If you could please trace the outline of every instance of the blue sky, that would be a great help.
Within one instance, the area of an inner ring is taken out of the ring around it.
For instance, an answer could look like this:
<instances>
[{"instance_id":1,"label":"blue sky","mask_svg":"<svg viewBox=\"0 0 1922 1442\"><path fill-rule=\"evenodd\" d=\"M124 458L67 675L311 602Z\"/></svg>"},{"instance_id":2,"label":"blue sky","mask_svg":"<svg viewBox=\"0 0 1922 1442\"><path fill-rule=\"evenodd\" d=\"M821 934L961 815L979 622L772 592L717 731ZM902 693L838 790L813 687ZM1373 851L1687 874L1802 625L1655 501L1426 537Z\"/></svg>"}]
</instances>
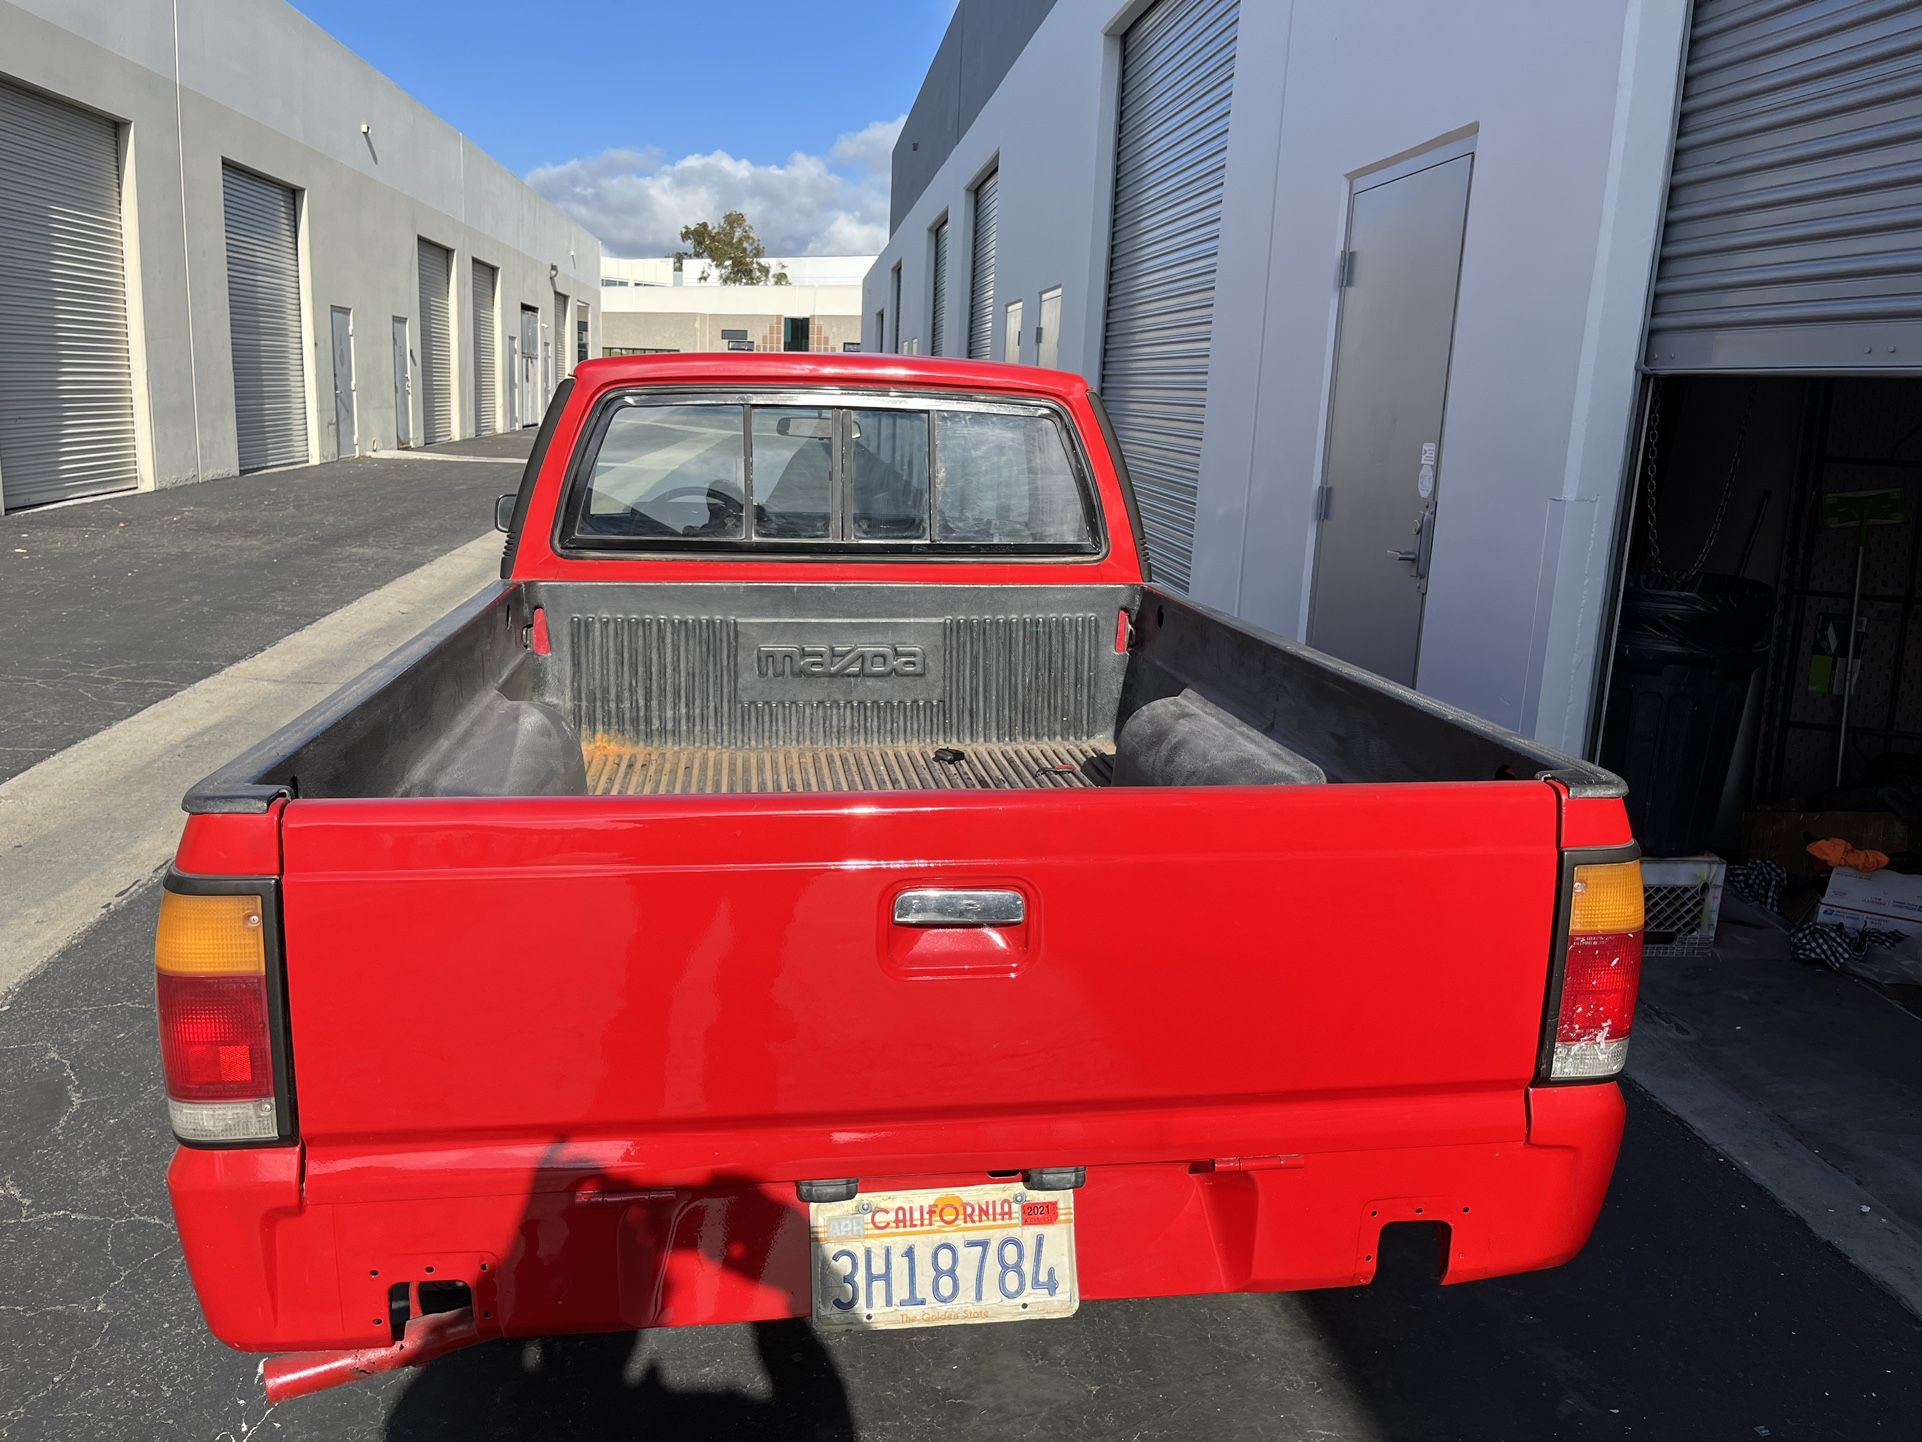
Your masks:
<instances>
[{"instance_id":1,"label":"blue sky","mask_svg":"<svg viewBox=\"0 0 1922 1442\"><path fill-rule=\"evenodd\" d=\"M892 141L951 15L954 0L726 0L717 4L584 1L562 6L519 0L293 0L295 6L599 235L612 255L665 254L677 245L679 225L744 208L774 254L871 253L885 240L888 159Z\"/></svg>"}]
</instances>

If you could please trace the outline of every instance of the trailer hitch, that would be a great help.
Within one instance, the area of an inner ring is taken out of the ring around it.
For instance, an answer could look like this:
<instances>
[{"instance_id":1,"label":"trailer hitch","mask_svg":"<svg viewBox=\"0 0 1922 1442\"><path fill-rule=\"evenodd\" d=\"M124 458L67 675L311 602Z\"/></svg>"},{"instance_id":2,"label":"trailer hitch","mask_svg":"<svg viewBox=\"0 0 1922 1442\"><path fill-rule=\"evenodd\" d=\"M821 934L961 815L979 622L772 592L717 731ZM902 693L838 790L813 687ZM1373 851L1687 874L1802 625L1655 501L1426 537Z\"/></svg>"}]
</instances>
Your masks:
<instances>
[{"instance_id":1,"label":"trailer hitch","mask_svg":"<svg viewBox=\"0 0 1922 1442\"><path fill-rule=\"evenodd\" d=\"M472 1306L451 1311L417 1315L409 1320L399 1341L390 1346L291 1353L270 1357L263 1365L262 1374L267 1402L275 1404L405 1368L422 1365L481 1340Z\"/></svg>"}]
</instances>

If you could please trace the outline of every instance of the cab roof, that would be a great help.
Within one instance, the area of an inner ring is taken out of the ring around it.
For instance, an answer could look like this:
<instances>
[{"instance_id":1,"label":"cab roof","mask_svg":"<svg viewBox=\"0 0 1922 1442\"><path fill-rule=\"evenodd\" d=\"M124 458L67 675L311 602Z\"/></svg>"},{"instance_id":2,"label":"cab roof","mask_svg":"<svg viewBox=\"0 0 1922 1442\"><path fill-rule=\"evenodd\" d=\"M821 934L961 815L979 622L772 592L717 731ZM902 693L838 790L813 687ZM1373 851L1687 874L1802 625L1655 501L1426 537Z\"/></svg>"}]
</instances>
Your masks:
<instances>
[{"instance_id":1,"label":"cab roof","mask_svg":"<svg viewBox=\"0 0 1922 1442\"><path fill-rule=\"evenodd\" d=\"M923 388L943 391L1016 393L1069 402L1089 392L1087 380L1078 374L1029 366L953 358L859 353L758 353L702 352L602 358L579 363L574 373L585 389L597 390L610 385L719 385Z\"/></svg>"}]
</instances>

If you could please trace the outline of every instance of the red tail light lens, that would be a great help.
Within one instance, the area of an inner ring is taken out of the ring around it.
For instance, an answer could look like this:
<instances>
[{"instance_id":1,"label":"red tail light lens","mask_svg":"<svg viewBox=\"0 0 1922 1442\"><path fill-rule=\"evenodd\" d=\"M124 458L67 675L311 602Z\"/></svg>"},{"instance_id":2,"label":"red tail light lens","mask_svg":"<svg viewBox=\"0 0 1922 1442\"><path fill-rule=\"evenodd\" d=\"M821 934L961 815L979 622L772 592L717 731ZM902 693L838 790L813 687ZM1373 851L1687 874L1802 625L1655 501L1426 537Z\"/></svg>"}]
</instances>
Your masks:
<instances>
[{"instance_id":1,"label":"red tail light lens","mask_svg":"<svg viewBox=\"0 0 1922 1442\"><path fill-rule=\"evenodd\" d=\"M266 981L263 901L259 895L192 895L164 892L156 946L156 995L163 1069L173 1130L185 1141L274 1140L279 1131L270 1010Z\"/></svg>"},{"instance_id":2,"label":"red tail light lens","mask_svg":"<svg viewBox=\"0 0 1922 1442\"><path fill-rule=\"evenodd\" d=\"M1643 888L1639 861L1577 866L1550 1071L1554 1080L1599 1080L1618 1075L1625 1064L1639 980L1643 945Z\"/></svg>"},{"instance_id":3,"label":"red tail light lens","mask_svg":"<svg viewBox=\"0 0 1922 1442\"><path fill-rule=\"evenodd\" d=\"M182 977L162 973L156 978L163 1064L170 1097L177 1101L202 1102L272 1098L273 1084L264 977Z\"/></svg>"}]
</instances>

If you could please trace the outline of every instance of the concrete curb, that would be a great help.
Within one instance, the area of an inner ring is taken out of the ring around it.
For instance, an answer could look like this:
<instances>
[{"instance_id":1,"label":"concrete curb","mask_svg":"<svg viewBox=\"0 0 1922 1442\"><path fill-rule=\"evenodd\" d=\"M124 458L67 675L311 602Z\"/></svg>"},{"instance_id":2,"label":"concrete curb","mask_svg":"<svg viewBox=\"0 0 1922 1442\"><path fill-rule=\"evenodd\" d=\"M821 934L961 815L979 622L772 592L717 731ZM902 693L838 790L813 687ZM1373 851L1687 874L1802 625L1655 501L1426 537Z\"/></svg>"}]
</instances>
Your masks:
<instances>
[{"instance_id":1,"label":"concrete curb","mask_svg":"<svg viewBox=\"0 0 1922 1442\"><path fill-rule=\"evenodd\" d=\"M1794 1137L1761 1107L1717 1078L1690 1055L1687 1042L1644 1011L1631 1042L1628 1078L1728 1159L1909 1310L1922 1318L1922 1243L1877 1198Z\"/></svg>"},{"instance_id":2,"label":"concrete curb","mask_svg":"<svg viewBox=\"0 0 1922 1442\"><path fill-rule=\"evenodd\" d=\"M261 651L48 758L0 785L0 848L8 883L0 892L0 994L2 998L167 861L181 829L180 799L189 786L327 695L348 679L498 577L500 537L490 532L344 607Z\"/></svg>"}]
</instances>

